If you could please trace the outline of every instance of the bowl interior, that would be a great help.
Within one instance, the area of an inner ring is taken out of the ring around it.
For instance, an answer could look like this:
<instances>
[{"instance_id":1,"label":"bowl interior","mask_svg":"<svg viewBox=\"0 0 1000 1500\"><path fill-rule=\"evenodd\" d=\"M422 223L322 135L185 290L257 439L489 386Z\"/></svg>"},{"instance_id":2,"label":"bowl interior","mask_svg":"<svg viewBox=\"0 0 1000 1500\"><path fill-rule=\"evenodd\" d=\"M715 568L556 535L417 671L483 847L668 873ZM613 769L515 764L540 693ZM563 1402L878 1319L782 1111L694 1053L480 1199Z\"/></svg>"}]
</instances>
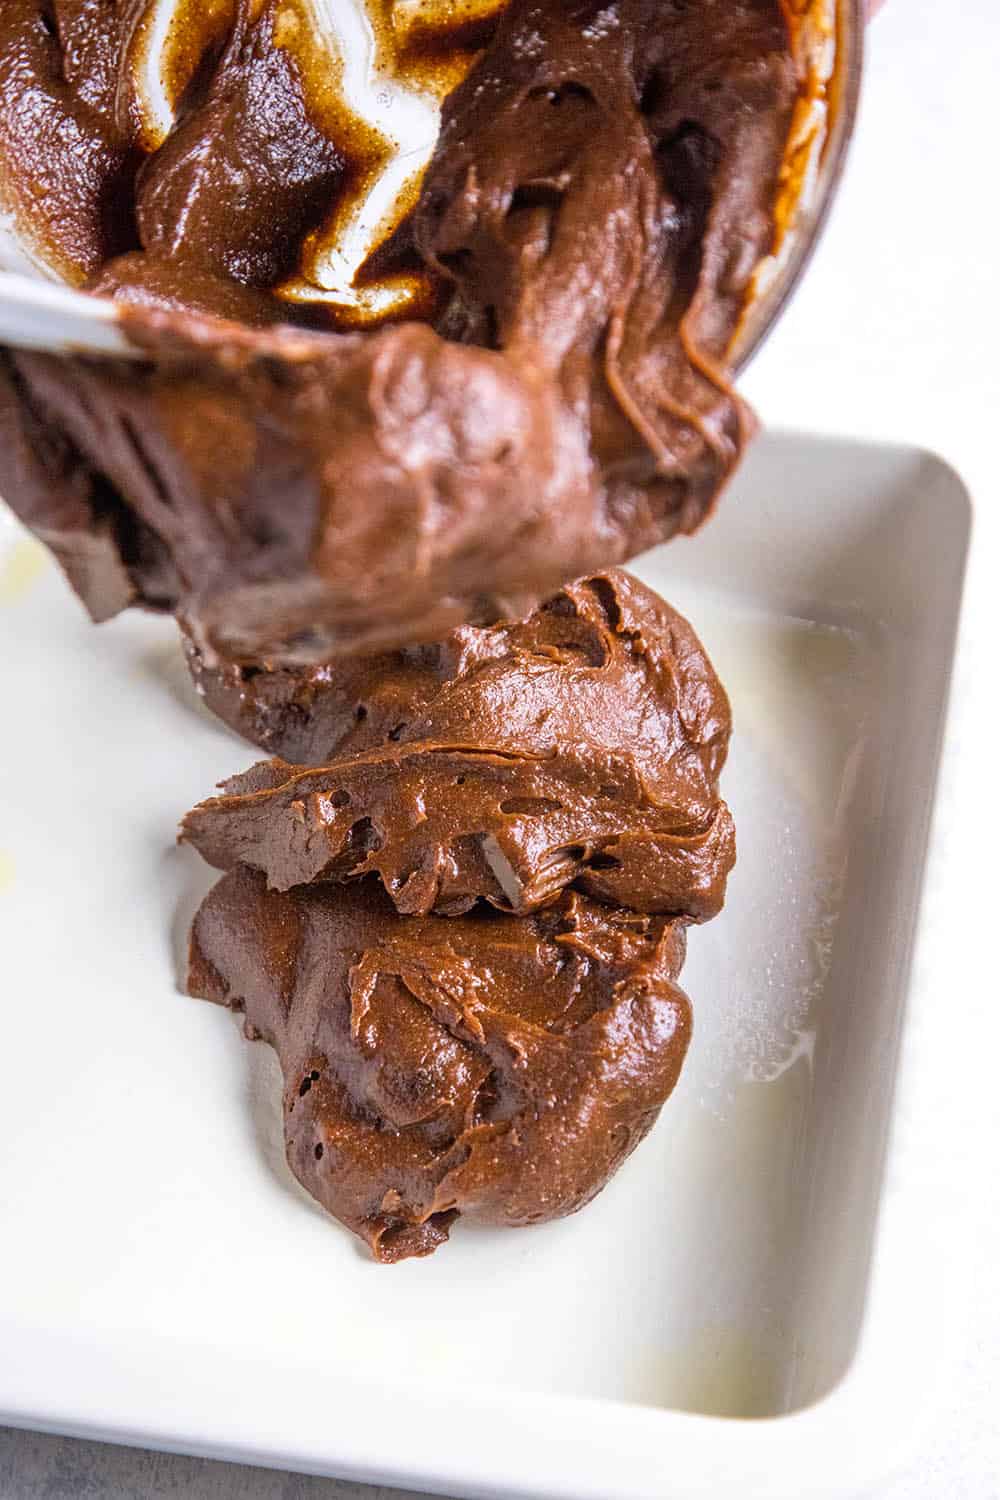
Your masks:
<instances>
[{"instance_id":1,"label":"bowl interior","mask_svg":"<svg viewBox=\"0 0 1000 1500\"><path fill-rule=\"evenodd\" d=\"M773 326L803 272L833 198L853 128L860 83L864 25L862 0L783 0L809 82L795 115L786 150L776 216L777 228L773 250L757 268L744 312L730 345L729 363L737 370L749 360ZM0 279L0 340L58 349L91 343L95 352L121 352L119 343L107 333L108 314L96 298L55 304L36 290L36 283L60 279L59 274L22 235L9 208L5 210L0 180L0 273L13 273ZM37 308L44 310L42 328L31 330L32 316ZM96 331L91 342L87 331L91 321ZM392 128L398 136L398 110ZM404 137L399 143L404 154L408 144Z\"/></svg>"}]
</instances>

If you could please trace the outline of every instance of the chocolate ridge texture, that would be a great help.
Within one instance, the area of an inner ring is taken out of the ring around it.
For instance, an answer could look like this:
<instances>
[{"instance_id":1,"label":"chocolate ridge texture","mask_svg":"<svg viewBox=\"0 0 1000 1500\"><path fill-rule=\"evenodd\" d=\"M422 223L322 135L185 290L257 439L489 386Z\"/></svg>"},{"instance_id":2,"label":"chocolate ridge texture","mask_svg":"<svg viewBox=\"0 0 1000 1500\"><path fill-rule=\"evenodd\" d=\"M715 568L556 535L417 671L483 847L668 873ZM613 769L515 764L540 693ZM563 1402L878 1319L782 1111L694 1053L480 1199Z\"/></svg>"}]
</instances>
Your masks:
<instances>
[{"instance_id":1,"label":"chocolate ridge texture","mask_svg":"<svg viewBox=\"0 0 1000 1500\"><path fill-rule=\"evenodd\" d=\"M225 876L208 895L194 921L189 992L245 1011L250 1034L273 1044L282 1066L287 1161L303 1186L386 1262L429 1253L441 1244L458 1215L488 1225L517 1227L569 1214L589 1202L650 1127L680 1071L690 1032L690 1005L674 981L685 953L682 922L608 910L573 892L530 918L472 912L454 921L397 915L377 882L268 891L262 875L243 867Z\"/></svg>"},{"instance_id":2,"label":"chocolate ridge texture","mask_svg":"<svg viewBox=\"0 0 1000 1500\"><path fill-rule=\"evenodd\" d=\"M193 76L168 137L151 155L73 67L71 7L57 7L56 33L43 42L41 1L15 0L0 16L0 116L11 152L35 123L23 99L92 145L87 173L58 175L48 199L54 212L79 189L91 207L62 217L87 229L89 285L121 298L124 326L144 358L132 363L9 352L0 362L0 488L17 511L56 552L95 619L134 603L181 613L204 658L314 662L436 638L456 624L500 617L513 596L543 597L567 578L614 563L703 522L740 456L752 419L729 385L728 350L758 264L774 240L773 207L799 79L780 0L511 0L467 78L445 100L440 138L412 216L380 255L414 264L436 288L428 318L358 333L272 326L320 315L281 299L281 280L346 170L346 147L319 127L266 4ZM279 191L293 139L303 164L294 204ZM232 101L280 98L282 109L253 111ZM136 224L139 244L122 252L122 224Z\"/></svg>"},{"instance_id":3,"label":"chocolate ridge texture","mask_svg":"<svg viewBox=\"0 0 1000 1500\"><path fill-rule=\"evenodd\" d=\"M186 817L181 835L227 872L203 903L192 928L189 991L246 1012L248 1034L273 1044L284 1072L284 1124L289 1165L305 1187L385 1262L428 1253L442 1243L458 1215L490 1225L528 1225L573 1212L591 1200L651 1126L679 1075L691 1031L691 1004L678 986L687 926L718 911L735 854L732 823L717 787L731 732L727 698L692 629L647 587L614 570L576 581L519 622L460 631L382 678L392 712L355 715L332 764L304 768L264 760ZM313 704L322 715L323 686L312 682Z\"/></svg>"},{"instance_id":4,"label":"chocolate ridge texture","mask_svg":"<svg viewBox=\"0 0 1000 1500\"><path fill-rule=\"evenodd\" d=\"M457 915L480 901L520 914L535 910L570 884L607 903L701 920L718 912L733 853L733 824L717 787L730 733L729 703L690 625L630 575L614 570L570 584L521 622L457 631L434 653L434 670L403 661L396 677L383 660L375 699L389 700L397 717L391 725L363 699L353 704L348 729L350 748L319 767L295 767L278 758L255 767L187 816L182 833L210 863L227 870L242 863L260 869L275 889L377 873L400 913Z\"/></svg>"}]
</instances>

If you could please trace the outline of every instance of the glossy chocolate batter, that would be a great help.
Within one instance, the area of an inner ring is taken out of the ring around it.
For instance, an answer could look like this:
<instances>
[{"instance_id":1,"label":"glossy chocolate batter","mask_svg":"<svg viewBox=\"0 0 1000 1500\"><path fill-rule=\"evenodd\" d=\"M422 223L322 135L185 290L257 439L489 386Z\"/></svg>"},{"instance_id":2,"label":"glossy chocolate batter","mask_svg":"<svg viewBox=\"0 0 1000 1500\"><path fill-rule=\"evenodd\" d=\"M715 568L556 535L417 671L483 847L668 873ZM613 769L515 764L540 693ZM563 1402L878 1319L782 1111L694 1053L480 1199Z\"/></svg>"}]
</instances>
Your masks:
<instances>
[{"instance_id":1,"label":"glossy chocolate batter","mask_svg":"<svg viewBox=\"0 0 1000 1500\"><path fill-rule=\"evenodd\" d=\"M178 614L205 697L253 738L296 759L263 762L188 816L183 835L227 873L202 906L192 933L190 990L241 1009L282 1060L288 1159L304 1185L387 1261L434 1250L458 1213L493 1224L531 1224L587 1203L651 1125L678 1076L690 1029L690 1006L677 985L687 925L717 913L734 855L732 823L717 788L730 734L727 699L689 626L613 564L704 519L740 454L751 420L728 383L728 349L758 263L772 243L779 172L799 83L780 0L514 0L466 45L471 72L446 98L440 138L412 214L378 246L358 283L412 285L404 321L373 328L324 299L302 302L322 235L379 152L321 89L301 0L225 0L187 7L170 51L171 115L158 135L136 92L135 58L152 15L147 0L5 0L0 9L0 198L69 278L118 300L135 361L0 353L0 489L55 552L96 620L136 603Z\"/></svg>"},{"instance_id":2,"label":"glossy chocolate batter","mask_svg":"<svg viewBox=\"0 0 1000 1500\"><path fill-rule=\"evenodd\" d=\"M188 815L182 831L210 863L227 870L241 863L263 870L274 889L378 874L401 914L463 914L479 900L520 915L535 910L570 885L608 904L702 921L719 911L734 853L732 820L717 788L731 730L727 698L689 624L625 572L613 571L569 585L521 623L457 631L439 647L375 664L368 679L361 663L329 686L334 708L325 714L322 690L313 696L316 721L342 727L336 758L316 770L277 760L259 765ZM346 707L344 689L373 690Z\"/></svg>"},{"instance_id":3,"label":"glossy chocolate batter","mask_svg":"<svg viewBox=\"0 0 1000 1500\"><path fill-rule=\"evenodd\" d=\"M379 1261L430 1253L445 1240L457 1215L498 1226L523 1226L574 1212L592 1198L650 1128L679 1074L690 1032L690 1003L674 982L684 957L684 923L610 909L572 891L532 917L515 917L480 908L458 920L397 915L377 882L268 891L263 875L242 867L223 878L206 899L193 925L190 992L246 1011L249 1036L262 1036L276 1048L283 1069L286 1149L293 1172L326 1209L367 1241Z\"/></svg>"},{"instance_id":4,"label":"glossy chocolate batter","mask_svg":"<svg viewBox=\"0 0 1000 1500\"><path fill-rule=\"evenodd\" d=\"M344 681L310 682L312 717L334 734L338 757L318 770L264 761L187 816L181 835L228 873L204 902L192 930L190 992L246 1010L249 1032L274 1044L283 1067L287 1158L304 1186L387 1261L434 1250L459 1214L493 1224L524 1225L567 1214L589 1201L651 1126L678 1076L690 1032L690 1004L677 986L687 925L717 913L734 856L732 822L717 788L730 737L729 703L688 623L637 581L614 569L568 586L520 623L455 631L442 645L348 668Z\"/></svg>"},{"instance_id":5,"label":"glossy chocolate batter","mask_svg":"<svg viewBox=\"0 0 1000 1500\"><path fill-rule=\"evenodd\" d=\"M276 4L209 7L212 24L188 53L171 129L152 150L129 103L127 57L143 6L99 0L9 0L0 11L0 146L16 205L62 262L125 305L129 334L146 356L134 364L9 353L0 362L0 489L57 554L96 619L134 602L179 611L205 660L312 662L434 638L461 621L495 619L515 596L541 597L568 578L624 559L703 520L740 455L751 420L727 381L727 350L757 264L773 242L773 206L799 78L779 0L514 0L483 34L479 61L445 101L441 134L413 214L361 271L361 278L412 274L427 293L411 305L428 319L352 333L316 331L338 317L322 304L288 301L289 277L305 275L310 247L367 160L356 133L312 88L308 53Z\"/></svg>"}]
</instances>

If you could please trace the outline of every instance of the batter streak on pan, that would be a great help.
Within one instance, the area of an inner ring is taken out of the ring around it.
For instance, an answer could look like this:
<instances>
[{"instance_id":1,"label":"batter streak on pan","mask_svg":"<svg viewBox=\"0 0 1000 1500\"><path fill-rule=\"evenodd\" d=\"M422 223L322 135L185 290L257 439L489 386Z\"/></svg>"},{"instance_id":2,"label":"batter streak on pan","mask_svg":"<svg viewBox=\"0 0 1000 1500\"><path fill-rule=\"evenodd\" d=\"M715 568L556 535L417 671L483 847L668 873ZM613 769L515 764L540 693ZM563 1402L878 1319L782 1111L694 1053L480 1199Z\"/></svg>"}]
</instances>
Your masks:
<instances>
[{"instance_id":1,"label":"batter streak on pan","mask_svg":"<svg viewBox=\"0 0 1000 1500\"><path fill-rule=\"evenodd\" d=\"M802 82L779 0L515 0L498 15L477 6L451 51L400 3L377 13L375 65L397 68L394 86L410 96L424 77L429 100L446 85L441 130L413 212L390 234L404 191L373 235L389 234L361 267L344 227L388 160L386 139L346 106L344 76L316 40L316 7L306 0L183 8L164 65L166 112L135 60L149 44L149 6L98 0L6 0L0 12L0 139L4 196L57 260L121 302L141 360L129 365L11 353L0 361L0 490L59 557L96 619L136 602L181 613L204 661L301 663L436 638L460 622L487 623L595 567L616 563L703 520L740 455L751 420L728 384L727 351L758 265L772 247L782 156ZM357 331L357 320L388 308L405 320Z\"/></svg>"}]
</instances>

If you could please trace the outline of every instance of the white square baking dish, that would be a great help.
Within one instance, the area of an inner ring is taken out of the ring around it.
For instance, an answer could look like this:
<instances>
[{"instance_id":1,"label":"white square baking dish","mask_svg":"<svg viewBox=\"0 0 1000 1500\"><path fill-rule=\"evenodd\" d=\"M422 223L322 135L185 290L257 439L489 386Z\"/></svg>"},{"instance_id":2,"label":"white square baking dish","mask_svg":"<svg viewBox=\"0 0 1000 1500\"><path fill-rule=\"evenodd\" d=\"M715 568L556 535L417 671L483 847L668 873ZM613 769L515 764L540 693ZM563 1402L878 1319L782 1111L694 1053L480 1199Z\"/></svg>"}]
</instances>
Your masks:
<instances>
[{"instance_id":1,"label":"white square baking dish","mask_svg":"<svg viewBox=\"0 0 1000 1500\"><path fill-rule=\"evenodd\" d=\"M277 1067L264 1045L248 1046L228 1013L178 995L175 972L189 915L213 875L172 843L177 818L215 783L255 757L206 714L188 687L171 623L136 615L93 629L53 567L9 518L0 516L0 651L4 665L4 769L0 795L0 970L6 1015L0 1069L0 1421L457 1494L615 1500L799 1500L850 1495L893 1464L921 1424L948 1310L947 1223L923 1146L922 1085L933 1067L937 996L909 976L970 522L964 486L940 460L916 450L777 433L759 440L711 526L643 558L636 570L693 619L732 696L737 734L722 786L736 817L740 854L724 915L691 935L683 982L694 1002L695 1040L680 1083L653 1133L591 1208L559 1224L504 1234L460 1226L434 1258L381 1269L302 1193L283 1164Z\"/></svg>"}]
</instances>

